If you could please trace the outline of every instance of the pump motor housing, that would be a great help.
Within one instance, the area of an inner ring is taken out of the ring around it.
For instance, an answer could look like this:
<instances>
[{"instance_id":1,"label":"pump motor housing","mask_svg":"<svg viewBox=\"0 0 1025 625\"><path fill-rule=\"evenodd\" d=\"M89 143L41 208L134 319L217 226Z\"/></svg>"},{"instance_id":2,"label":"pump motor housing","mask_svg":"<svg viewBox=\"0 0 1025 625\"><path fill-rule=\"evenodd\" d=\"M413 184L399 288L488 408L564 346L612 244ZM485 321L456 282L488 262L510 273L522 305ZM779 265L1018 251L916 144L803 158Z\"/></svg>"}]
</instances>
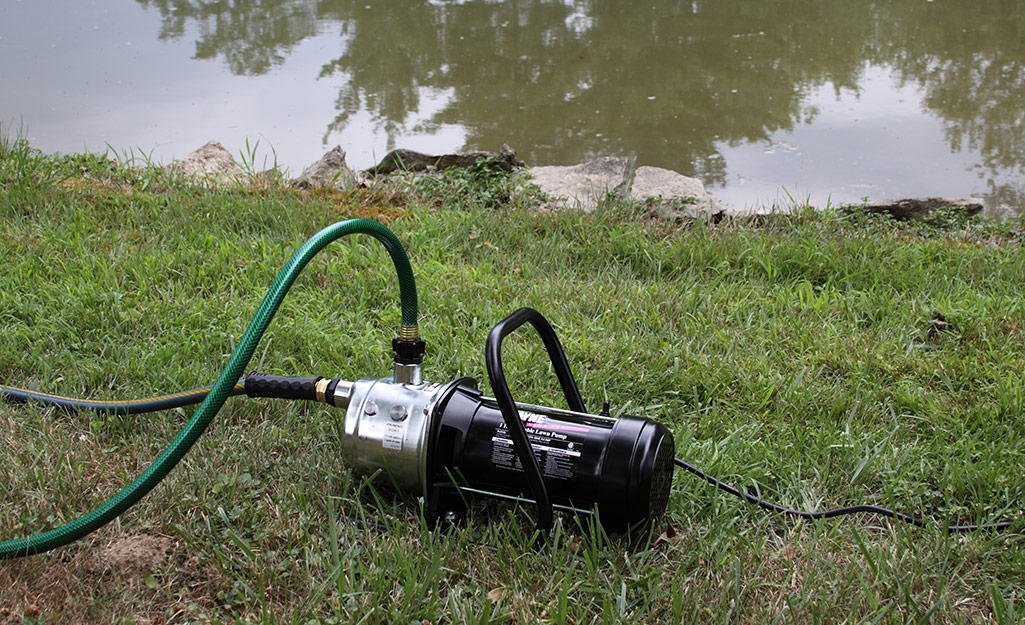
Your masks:
<instances>
[{"instance_id":1,"label":"pump motor housing","mask_svg":"<svg viewBox=\"0 0 1025 625\"><path fill-rule=\"evenodd\" d=\"M339 384L334 392L333 403L346 409L341 447L344 463L361 475L380 474L385 482L422 497L428 521L450 521L464 516L467 494L533 503L524 470L498 403L477 390L473 381L464 377L444 385L431 382L401 383L392 376ZM517 407L554 508L578 514L596 514L607 531L619 531L662 516L667 506L673 470L674 444L670 430L655 421L633 416L611 417L518 403Z\"/></svg>"}]
</instances>

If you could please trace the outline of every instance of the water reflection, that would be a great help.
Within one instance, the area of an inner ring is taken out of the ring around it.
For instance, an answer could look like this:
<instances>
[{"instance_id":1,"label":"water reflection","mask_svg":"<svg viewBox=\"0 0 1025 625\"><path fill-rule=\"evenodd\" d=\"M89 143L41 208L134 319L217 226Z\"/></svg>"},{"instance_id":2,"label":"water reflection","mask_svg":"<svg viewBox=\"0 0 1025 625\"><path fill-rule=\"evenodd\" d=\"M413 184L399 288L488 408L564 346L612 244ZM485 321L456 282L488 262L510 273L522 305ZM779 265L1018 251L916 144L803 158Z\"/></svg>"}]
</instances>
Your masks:
<instances>
[{"instance_id":1,"label":"water reflection","mask_svg":"<svg viewBox=\"0 0 1025 625\"><path fill-rule=\"evenodd\" d=\"M318 33L317 2L305 0L204 1L200 0L137 0L144 8L156 8L162 16L162 21L158 37L162 39L176 39L185 35L188 22L196 22L199 34L197 41L195 59L222 58L233 73L240 75L260 75L283 63L286 55L302 40Z\"/></svg>"},{"instance_id":2,"label":"water reflection","mask_svg":"<svg viewBox=\"0 0 1025 625\"><path fill-rule=\"evenodd\" d=\"M921 88L923 107L941 119L951 151L969 149L980 154L979 173L995 198L1021 203L1022 190L1014 178L1025 175L1025 126L1020 105L1025 97L1025 1L987 0L971 3L930 3L913 0L808 3L798 0L763 0L624 3L598 0L425 1L263 0L239 1L137 0L142 6L158 10L162 18L161 38L182 37L189 22L197 24L196 58L221 58L234 74L259 75L280 64L300 41L333 28L340 34L338 57L323 63L319 76L339 83L335 117L324 131L327 142L358 115L368 112L378 130L387 134L391 148L402 137L459 125L468 148L492 149L507 141L529 162L568 163L596 155L634 153L642 163L673 168L721 186L727 185L727 163L722 150L755 142L778 143L797 127L813 122L819 110L808 97L825 89L858 95L870 67L886 67L901 84Z\"/></svg>"},{"instance_id":3,"label":"water reflection","mask_svg":"<svg viewBox=\"0 0 1025 625\"><path fill-rule=\"evenodd\" d=\"M967 148L982 154L980 177L986 176L994 200L1021 205L1025 188L1011 184L999 185L995 181L1003 172L1025 175L1025 113L1021 105L1025 97L1025 3L988 0L983 2L930 4L914 9L912 3L889 2L879 22L879 36L872 42L877 60L889 64L903 80L923 85L925 93L922 104L942 119L949 144L955 152Z\"/></svg>"}]
</instances>

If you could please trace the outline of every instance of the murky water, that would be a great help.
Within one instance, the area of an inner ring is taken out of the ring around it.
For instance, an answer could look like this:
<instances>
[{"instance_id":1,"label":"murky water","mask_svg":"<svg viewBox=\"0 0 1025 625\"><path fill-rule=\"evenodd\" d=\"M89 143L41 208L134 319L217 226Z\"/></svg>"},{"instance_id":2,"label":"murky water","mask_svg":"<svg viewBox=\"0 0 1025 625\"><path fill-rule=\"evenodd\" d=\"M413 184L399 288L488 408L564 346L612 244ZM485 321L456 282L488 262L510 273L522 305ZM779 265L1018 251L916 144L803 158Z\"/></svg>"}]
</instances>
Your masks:
<instances>
[{"instance_id":1,"label":"murky water","mask_svg":"<svg viewBox=\"0 0 1025 625\"><path fill-rule=\"evenodd\" d=\"M113 149L167 162L214 138L238 154L259 141L256 166L276 161L296 173L335 144L343 145L354 167L368 167L395 146L436 153L512 145L529 164L572 164L597 155L635 155L639 164L665 167L702 178L718 196L737 206L765 204L788 194L826 203L927 195L986 195L991 205L1025 205L1025 0L882 0L873 2L778 0L718 0L623 2L572 0L343 1L339 0L5 0L0 7L0 121L22 123L33 145L50 152Z\"/></svg>"}]
</instances>

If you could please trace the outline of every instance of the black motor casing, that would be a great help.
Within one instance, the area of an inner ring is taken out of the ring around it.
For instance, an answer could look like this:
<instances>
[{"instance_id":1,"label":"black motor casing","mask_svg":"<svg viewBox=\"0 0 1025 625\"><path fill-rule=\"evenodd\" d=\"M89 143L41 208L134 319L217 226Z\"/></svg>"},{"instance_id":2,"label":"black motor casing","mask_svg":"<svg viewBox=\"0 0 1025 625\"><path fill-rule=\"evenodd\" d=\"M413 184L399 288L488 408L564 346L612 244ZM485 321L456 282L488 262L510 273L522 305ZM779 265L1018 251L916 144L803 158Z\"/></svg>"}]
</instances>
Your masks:
<instances>
[{"instance_id":1,"label":"black motor casing","mask_svg":"<svg viewBox=\"0 0 1025 625\"><path fill-rule=\"evenodd\" d=\"M657 422L631 415L615 418L520 404L519 411L554 508L586 514L596 510L605 530L618 532L662 516L667 506L673 470L674 442L669 430ZM459 517L465 512L465 492L532 502L525 475L498 405L465 383L454 385L436 407L429 427L426 463L426 511L429 519Z\"/></svg>"}]
</instances>

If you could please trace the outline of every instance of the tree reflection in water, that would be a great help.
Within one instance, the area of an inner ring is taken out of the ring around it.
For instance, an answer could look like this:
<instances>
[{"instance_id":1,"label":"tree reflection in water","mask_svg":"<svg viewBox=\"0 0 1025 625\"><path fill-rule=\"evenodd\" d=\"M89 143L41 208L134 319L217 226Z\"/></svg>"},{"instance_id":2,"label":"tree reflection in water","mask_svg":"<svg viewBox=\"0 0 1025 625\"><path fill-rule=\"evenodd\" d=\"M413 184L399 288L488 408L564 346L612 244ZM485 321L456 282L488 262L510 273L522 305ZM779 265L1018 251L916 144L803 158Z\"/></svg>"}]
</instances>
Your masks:
<instances>
[{"instance_id":1,"label":"tree reflection in water","mask_svg":"<svg viewBox=\"0 0 1025 625\"><path fill-rule=\"evenodd\" d=\"M857 93L867 65L890 67L900 83L921 86L926 109L942 119L952 151L970 148L981 153L980 177L988 180L994 198L1021 204L1023 189L993 181L1008 175L1025 175L1025 41L1025 1L987 0L971 3L922 3L916 0L806 3L799 0L692 1L651 0L642 6L606 0L398 1L371 4L339 0L137 0L142 6L156 8L162 17L161 38L182 37L190 20L197 24L196 59L222 58L234 74L257 76L280 64L300 41L335 27L340 33L340 56L323 63L319 77L343 80L325 137L342 130L355 112L369 111L376 125L392 139L454 123L465 128L468 148L493 148L505 142L518 147L527 162L574 162L596 155L634 153L645 164L661 164L721 185L726 181L726 165L718 147L762 140L814 118L815 110L804 104L805 95L824 85ZM445 93L447 104L425 121L417 122L425 93Z\"/></svg>"}]
</instances>

